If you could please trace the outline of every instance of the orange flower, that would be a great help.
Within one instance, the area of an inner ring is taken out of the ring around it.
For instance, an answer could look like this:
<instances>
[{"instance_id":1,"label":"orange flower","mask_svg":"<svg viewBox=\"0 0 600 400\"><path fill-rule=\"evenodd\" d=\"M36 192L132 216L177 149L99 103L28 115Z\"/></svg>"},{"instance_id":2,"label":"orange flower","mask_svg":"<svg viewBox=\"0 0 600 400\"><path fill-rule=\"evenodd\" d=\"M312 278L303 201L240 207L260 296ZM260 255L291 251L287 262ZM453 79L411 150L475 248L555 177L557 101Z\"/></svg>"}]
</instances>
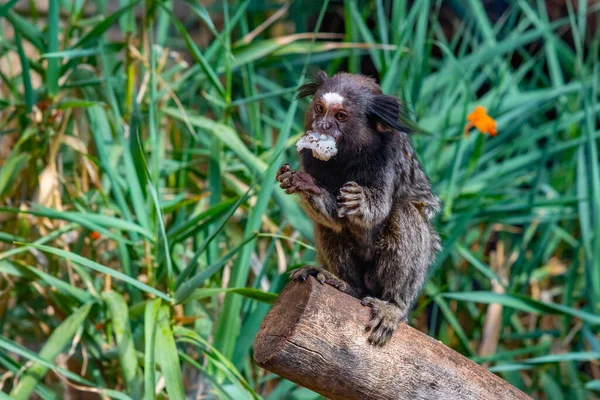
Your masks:
<instances>
[{"instance_id":1,"label":"orange flower","mask_svg":"<svg viewBox=\"0 0 600 400\"><path fill-rule=\"evenodd\" d=\"M494 137L497 133L496 126L496 121L488 115L486 109L481 106L477 106L474 111L467 116L467 123L464 129L464 134L467 135L470 128L474 127L483 133Z\"/></svg>"},{"instance_id":2,"label":"orange flower","mask_svg":"<svg viewBox=\"0 0 600 400\"><path fill-rule=\"evenodd\" d=\"M100 236L99 232L95 231L92 231L90 235L91 239L96 240L100 238Z\"/></svg>"}]
</instances>

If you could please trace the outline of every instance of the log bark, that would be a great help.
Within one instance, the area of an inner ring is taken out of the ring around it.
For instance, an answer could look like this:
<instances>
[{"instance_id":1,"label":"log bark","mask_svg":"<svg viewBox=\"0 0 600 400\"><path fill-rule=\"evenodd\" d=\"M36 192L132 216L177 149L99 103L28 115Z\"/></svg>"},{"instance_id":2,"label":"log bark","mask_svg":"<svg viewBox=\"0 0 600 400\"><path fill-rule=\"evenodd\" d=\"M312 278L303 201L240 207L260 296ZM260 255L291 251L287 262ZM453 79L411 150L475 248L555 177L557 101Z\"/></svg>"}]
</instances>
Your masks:
<instances>
[{"instance_id":1,"label":"log bark","mask_svg":"<svg viewBox=\"0 0 600 400\"><path fill-rule=\"evenodd\" d=\"M398 399L441 399L445 400L486 399L531 399L529 397L505 381L436 340L404 324L400 325L395 334L384 347L375 347L368 343L365 328L371 316L370 309L362 306L358 300L327 285L321 285L312 277L303 283L289 282L263 321L255 342L254 357L257 364L263 368L333 400Z\"/></svg>"}]
</instances>

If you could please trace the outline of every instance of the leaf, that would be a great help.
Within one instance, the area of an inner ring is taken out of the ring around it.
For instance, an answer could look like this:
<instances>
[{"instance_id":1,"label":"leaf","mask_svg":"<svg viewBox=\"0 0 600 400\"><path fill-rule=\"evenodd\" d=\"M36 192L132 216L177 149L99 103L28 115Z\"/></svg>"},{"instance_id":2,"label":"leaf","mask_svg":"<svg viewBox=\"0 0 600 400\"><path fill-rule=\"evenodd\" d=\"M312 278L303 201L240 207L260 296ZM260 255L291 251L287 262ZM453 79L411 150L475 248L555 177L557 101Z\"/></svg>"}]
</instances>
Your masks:
<instances>
[{"instance_id":1,"label":"leaf","mask_svg":"<svg viewBox=\"0 0 600 400\"><path fill-rule=\"evenodd\" d=\"M228 147L248 166L254 171L261 172L267 170L267 164L254 154L244 143L239 136L230 126L223 124L202 116L192 115L188 115L187 118L191 125L208 131L217 137ZM184 116L181 111L175 108L165 108L162 112L176 119L185 120Z\"/></svg>"},{"instance_id":2,"label":"leaf","mask_svg":"<svg viewBox=\"0 0 600 400\"><path fill-rule=\"evenodd\" d=\"M490 281L494 281L502 285L502 282L496 274L491 270L489 266L488 266L483 263L478 259L466 248L460 244L455 244L455 247L461 255L479 271L487 277Z\"/></svg>"},{"instance_id":3,"label":"leaf","mask_svg":"<svg viewBox=\"0 0 600 400\"><path fill-rule=\"evenodd\" d=\"M455 333L469 356L473 356L475 353L466 334L457 318L455 314L442 295L439 294L439 290L431 280L425 284L425 290L428 296L432 297L434 301L442 312L444 316L452 327Z\"/></svg>"},{"instance_id":4,"label":"leaf","mask_svg":"<svg viewBox=\"0 0 600 400\"><path fill-rule=\"evenodd\" d=\"M154 400L156 396L155 395L155 359L156 349L155 351L157 324L161 302L159 298L146 303L145 307L144 322L145 341L144 362L144 400Z\"/></svg>"},{"instance_id":5,"label":"leaf","mask_svg":"<svg viewBox=\"0 0 600 400\"><path fill-rule=\"evenodd\" d=\"M12 185L28 162L31 156L27 153L21 152L11 152L10 156L6 159L0 169L0 199L7 189L12 189Z\"/></svg>"},{"instance_id":6,"label":"leaf","mask_svg":"<svg viewBox=\"0 0 600 400\"><path fill-rule=\"evenodd\" d=\"M60 12L60 2L50 0L48 8L48 47L47 51L50 53L57 51L59 46L59 34ZM46 85L49 95L53 98L57 93L59 89L58 82L60 76L59 63L59 59L53 58L48 60L46 72Z\"/></svg>"},{"instance_id":7,"label":"leaf","mask_svg":"<svg viewBox=\"0 0 600 400\"><path fill-rule=\"evenodd\" d=\"M169 16L178 31L183 38L191 55L199 64L213 86L219 93L221 97L225 98L225 90L216 73L211 66L208 61L198 48L182 23L171 11L162 4L161 5L164 10Z\"/></svg>"},{"instance_id":8,"label":"leaf","mask_svg":"<svg viewBox=\"0 0 600 400\"><path fill-rule=\"evenodd\" d=\"M205 23L211 32L215 37L219 37L219 33L216 29L208 11L201 3L195 2L191 0L185 0L186 3L199 18Z\"/></svg>"},{"instance_id":9,"label":"leaf","mask_svg":"<svg viewBox=\"0 0 600 400\"><path fill-rule=\"evenodd\" d=\"M190 296L196 287L200 286L204 281L208 279L219 270L224 267L226 263L242 249L246 245L254 240L256 235L251 236L225 254L221 259L210 265L204 270L198 273L191 278L181 283L175 293L175 303L179 304L186 300L188 296Z\"/></svg>"},{"instance_id":10,"label":"leaf","mask_svg":"<svg viewBox=\"0 0 600 400\"><path fill-rule=\"evenodd\" d=\"M46 51L44 34L32 23L12 10L7 13L6 18L12 25L15 31L15 41L18 47L20 43L20 38L17 38L17 35L22 36L32 44L38 51L42 52Z\"/></svg>"},{"instance_id":11,"label":"leaf","mask_svg":"<svg viewBox=\"0 0 600 400\"><path fill-rule=\"evenodd\" d=\"M76 224L67 224L60 228L50 232L45 236L38 239L32 243L37 244L42 244L50 242L61 236L63 234L74 230L78 228ZM30 249L24 246L22 247L15 247L1 253L0 254L0 260L2 260L20 253L26 252Z\"/></svg>"},{"instance_id":12,"label":"leaf","mask_svg":"<svg viewBox=\"0 0 600 400\"><path fill-rule=\"evenodd\" d=\"M157 223L159 231L159 241L162 246L162 250L166 261L167 271L167 286L170 292L175 289L175 281L168 239L166 232L165 223L159 200L158 195L147 170L146 169L147 177L149 183L148 187L154 204L157 218Z\"/></svg>"},{"instance_id":13,"label":"leaf","mask_svg":"<svg viewBox=\"0 0 600 400\"><path fill-rule=\"evenodd\" d=\"M33 244L23 244L28 247L32 247L45 252L67 259L98 272L108 275L125 282L145 292L152 294L165 300L170 303L172 300L168 295L120 272L109 268L71 252L43 245Z\"/></svg>"},{"instance_id":14,"label":"leaf","mask_svg":"<svg viewBox=\"0 0 600 400\"><path fill-rule=\"evenodd\" d=\"M9 0L9 1L2 5L0 5L0 18L1 18L5 17L10 10L14 7L19 0Z\"/></svg>"},{"instance_id":15,"label":"leaf","mask_svg":"<svg viewBox=\"0 0 600 400\"><path fill-rule=\"evenodd\" d=\"M174 227L168 232L169 240L176 243L182 242L188 238L194 235L199 231L205 228L207 224L211 223L226 213L229 215L232 205L237 203L238 199L234 198L222 202L184 221L181 225Z\"/></svg>"},{"instance_id":16,"label":"leaf","mask_svg":"<svg viewBox=\"0 0 600 400\"><path fill-rule=\"evenodd\" d=\"M206 251L208 247L222 230L224 229L226 224L237 209L246 201L253 188L249 188L245 195L239 198L223 217L219 226L213 227L213 230L210 234L200 245L196 250L183 271L179 275L176 282L176 287L180 287L196 269L196 267L199 257Z\"/></svg>"},{"instance_id":17,"label":"leaf","mask_svg":"<svg viewBox=\"0 0 600 400\"><path fill-rule=\"evenodd\" d=\"M17 209L9 209L0 207L0 211L19 213L25 213L33 215L42 216L53 219L60 219L76 223L90 230L99 232L117 241L124 241L126 239L107 230L109 228L139 233L151 240L154 239L153 235L142 227L134 223L114 217L110 216L84 212L73 212L69 211L63 212L40 205L36 205L29 211L24 211Z\"/></svg>"},{"instance_id":18,"label":"leaf","mask_svg":"<svg viewBox=\"0 0 600 400\"><path fill-rule=\"evenodd\" d=\"M197 345L211 360L214 365L228 377L231 382L239 382L242 390L242 392L247 392L256 400L260 399L260 396L252 390L250 386L233 364L228 359L206 340L195 332L187 328L177 326L179 327L175 327L175 333L180 341L185 341Z\"/></svg>"},{"instance_id":19,"label":"leaf","mask_svg":"<svg viewBox=\"0 0 600 400\"><path fill-rule=\"evenodd\" d=\"M0 400L15 400L6 394L2 392L0 392Z\"/></svg>"},{"instance_id":20,"label":"leaf","mask_svg":"<svg viewBox=\"0 0 600 400\"><path fill-rule=\"evenodd\" d=\"M131 0L129 4L125 6L120 8L113 13L97 24L85 35L74 45L71 48L71 50L76 48L83 47L92 47L102 36L119 18L130 10L138 4L142 0Z\"/></svg>"},{"instance_id":21,"label":"leaf","mask_svg":"<svg viewBox=\"0 0 600 400\"><path fill-rule=\"evenodd\" d=\"M495 373L507 372L516 371L529 370L533 369L533 367L529 365L519 364L500 364L489 368L489 371Z\"/></svg>"},{"instance_id":22,"label":"leaf","mask_svg":"<svg viewBox=\"0 0 600 400\"><path fill-rule=\"evenodd\" d=\"M29 61L25 53L22 42L21 37L19 30L15 29L15 42L21 65L22 70L21 75L23 82L25 98L25 103L27 107L27 112L31 112L33 110L34 100L34 94L31 81Z\"/></svg>"},{"instance_id":23,"label":"leaf","mask_svg":"<svg viewBox=\"0 0 600 400\"><path fill-rule=\"evenodd\" d=\"M353 24L357 27L358 31L363 38L364 41L372 45L375 45L375 40L370 30L361 15L355 0L348 1ZM380 55L374 48L374 46L370 46L368 50L374 65L377 71L382 71L382 60Z\"/></svg>"},{"instance_id":24,"label":"leaf","mask_svg":"<svg viewBox=\"0 0 600 400\"><path fill-rule=\"evenodd\" d=\"M266 173L268 165L249 150L239 137L237 133L230 127L201 116L189 115L187 118L191 125L206 130L213 135L221 140L223 144L231 149L254 173L262 175ZM280 189L276 189L274 193L275 199L287 217L290 223L306 237L312 237L312 229L311 225L304 215L297 203ZM167 108L162 111L176 119L185 120L184 116L179 110L172 108ZM275 179L265 181L267 175L264 175L263 180L266 183L272 184ZM289 123L291 124L292 117L287 117Z\"/></svg>"},{"instance_id":25,"label":"leaf","mask_svg":"<svg viewBox=\"0 0 600 400\"><path fill-rule=\"evenodd\" d=\"M0 335L0 348L6 349L6 350L30 360L34 361L49 369L53 369L54 371L75 382L88 386L93 386L100 394L121 400L132 400L131 398L117 391L107 389L99 385L95 385L91 382L68 370L56 366L52 363L27 349L7 339Z\"/></svg>"},{"instance_id":26,"label":"leaf","mask_svg":"<svg viewBox=\"0 0 600 400\"><path fill-rule=\"evenodd\" d=\"M171 399L186 399L185 391L183 387L183 380L180 367L180 363L170 320L169 309L167 306L161 306L159 310L158 319L158 328L156 332L155 343L155 347L156 359L160 367L165 380L167 393Z\"/></svg>"},{"instance_id":27,"label":"leaf","mask_svg":"<svg viewBox=\"0 0 600 400\"><path fill-rule=\"evenodd\" d=\"M258 289L250 288L202 288L198 289L195 289L185 301L198 300L214 296L221 293L235 293L254 300L269 304L273 304L276 300L278 296L277 294L263 291Z\"/></svg>"},{"instance_id":28,"label":"leaf","mask_svg":"<svg viewBox=\"0 0 600 400\"><path fill-rule=\"evenodd\" d=\"M266 211L275 187L275 175L283 160L283 153L292 129L293 122L298 106L298 101L294 100L285 113L282 127L277 138L274 151L262 180L255 204L248 216L248 220L245 227L245 237L249 237L260 229L262 218ZM241 298L228 294L225 298L215 333L215 347L221 351L228 358L233 355L235 341L240 329L239 313L242 307ZM248 279L251 257L254 250L254 241L252 246L246 246L241 251L232 272L229 287L239 287L244 285ZM322 5L315 29L316 33L319 29L329 2L325 1ZM306 74L309 57L305 61L302 74ZM297 83L302 84L304 78Z\"/></svg>"},{"instance_id":29,"label":"leaf","mask_svg":"<svg viewBox=\"0 0 600 400\"><path fill-rule=\"evenodd\" d=\"M179 355L183 360L202 372L203 375L210 381L217 392L215 394L217 399L223 399L236 400L236 398L231 396L226 390L222 383L219 382L214 375L209 372L208 369L199 364L196 360L190 357L182 351L179 351ZM231 387L228 384L227 387Z\"/></svg>"},{"instance_id":30,"label":"leaf","mask_svg":"<svg viewBox=\"0 0 600 400\"><path fill-rule=\"evenodd\" d=\"M63 58L70 59L68 58L73 58L90 56L98 54L102 51L107 50L106 47L96 47L98 48L80 49L74 49L59 51L50 52L42 54L41 57L42 59Z\"/></svg>"},{"instance_id":31,"label":"leaf","mask_svg":"<svg viewBox=\"0 0 600 400\"><path fill-rule=\"evenodd\" d=\"M600 353L596 352L568 352L570 353L555 354L551 354L544 356L537 357L524 360L523 362L529 364L537 364L554 363L572 361L591 361L600 359Z\"/></svg>"},{"instance_id":32,"label":"leaf","mask_svg":"<svg viewBox=\"0 0 600 400\"><path fill-rule=\"evenodd\" d=\"M257 289L251 288L228 288L227 292L238 294L248 298L269 304L273 304L277 299L278 295L274 293L265 292Z\"/></svg>"},{"instance_id":33,"label":"leaf","mask_svg":"<svg viewBox=\"0 0 600 400\"><path fill-rule=\"evenodd\" d=\"M570 352L572 353L552 354L544 356L527 359L519 363L507 363L499 364L493 367L489 368L490 371L495 373L500 372L525 370L532 369L534 365L541 364L555 363L575 361L594 361L600 359L600 353L594 352Z\"/></svg>"},{"instance_id":34,"label":"leaf","mask_svg":"<svg viewBox=\"0 0 600 400\"><path fill-rule=\"evenodd\" d=\"M80 329L91 308L94 303L89 303L76 310L55 329L41 349L39 353L39 357L52 362L63 350L71 341L78 329ZM34 363L24 374L17 384L10 393L10 396L16 400L27 400L34 390L35 386L46 374L48 367L39 363Z\"/></svg>"},{"instance_id":35,"label":"leaf","mask_svg":"<svg viewBox=\"0 0 600 400\"><path fill-rule=\"evenodd\" d=\"M106 303L111 316L112 328L115 335L121 367L122 373L129 392L134 398L140 398L140 384L137 355L134 346L134 342L129 319L129 312L126 301L121 294L114 292L106 292L102 294L102 298Z\"/></svg>"},{"instance_id":36,"label":"leaf","mask_svg":"<svg viewBox=\"0 0 600 400\"><path fill-rule=\"evenodd\" d=\"M49 286L58 292L66 296L71 297L82 303L93 301L91 293L83 290L51 275L41 270L25 264L17 263L13 263L6 260L0 260L0 270L8 274L31 279L39 278Z\"/></svg>"},{"instance_id":37,"label":"leaf","mask_svg":"<svg viewBox=\"0 0 600 400\"><path fill-rule=\"evenodd\" d=\"M133 216L132 216L124 194L121 188L121 182L118 174L112 164L109 157L112 153L109 146L113 142L109 119L105 111L99 106L92 106L86 110L90 120L91 131L100 161L100 165L110 181L110 190L112 191L116 204L122 215L127 221L133 222ZM139 204L141 200L138 197L139 187L131 186L133 205L134 209L139 210L138 217L143 226L149 227L149 224L143 225L147 220L147 216L141 208L145 203ZM128 178L131 179L130 175L135 175L135 171L130 171L132 163L131 160L126 160L127 164L126 173ZM132 239L135 239L135 234L131 234Z\"/></svg>"},{"instance_id":38,"label":"leaf","mask_svg":"<svg viewBox=\"0 0 600 400\"><path fill-rule=\"evenodd\" d=\"M101 103L93 101L80 100L76 99L65 99L60 102L56 107L58 109L87 108L90 107L97 105L101 105Z\"/></svg>"},{"instance_id":39,"label":"leaf","mask_svg":"<svg viewBox=\"0 0 600 400\"><path fill-rule=\"evenodd\" d=\"M126 137L125 127L117 125L116 130L116 144L121 155L124 166L124 172L129 196L131 200L130 204L135 212L135 216L140 225L146 229L151 230L150 220L147 201L142 189L147 183L145 173L142 168L138 169L134 158L139 151L140 146L134 145L139 143L138 133L136 129L130 132L128 139ZM122 117L117 101L114 85L107 76L106 82L108 89L112 117L120 120ZM103 119L102 123L105 127L104 137L112 141L111 135L107 125L109 117L104 110L95 108L90 108L98 112L98 116ZM120 206L127 219L133 220L133 218L124 202L124 199L118 199L123 202ZM101 58L105 64L107 61L107 55L101 54ZM118 184L115 177L114 185ZM145 164L145 161L141 161L140 164ZM135 240L135 235L131 238ZM160 149L156 150L160 153Z\"/></svg>"},{"instance_id":40,"label":"leaf","mask_svg":"<svg viewBox=\"0 0 600 400\"><path fill-rule=\"evenodd\" d=\"M594 380L587 383L586 383L585 387L587 390L591 390L600 391L600 380Z\"/></svg>"},{"instance_id":41,"label":"leaf","mask_svg":"<svg viewBox=\"0 0 600 400\"><path fill-rule=\"evenodd\" d=\"M481 291L474 292L454 293L443 293L442 296L450 299L488 304L500 304L504 306L535 314L560 314L567 315L578 318L593 325L600 325L600 316L596 315L559 304L546 302L540 302L524 296L516 295L501 294Z\"/></svg>"}]
</instances>

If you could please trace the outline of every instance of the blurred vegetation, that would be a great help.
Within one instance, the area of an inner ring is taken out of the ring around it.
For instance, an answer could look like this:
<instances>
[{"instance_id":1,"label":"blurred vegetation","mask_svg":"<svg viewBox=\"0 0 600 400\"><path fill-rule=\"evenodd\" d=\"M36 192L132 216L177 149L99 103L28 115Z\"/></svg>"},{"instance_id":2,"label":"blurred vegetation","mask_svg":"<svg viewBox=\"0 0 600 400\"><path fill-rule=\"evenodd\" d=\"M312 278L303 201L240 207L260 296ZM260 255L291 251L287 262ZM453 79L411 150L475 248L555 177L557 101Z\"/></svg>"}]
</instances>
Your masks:
<instances>
[{"instance_id":1,"label":"blurred vegetation","mask_svg":"<svg viewBox=\"0 0 600 400\"><path fill-rule=\"evenodd\" d=\"M599 2L492 1L465 1L395 0L280 3L243 0L204 6L196 1L141 0L110 1L50 0L48 9L37 9L33 2L10 0L0 6L0 399L9 398L131 398L315 399L320 397L258 368L252 361L252 343L261 321L294 267L314 262L310 223L292 196L287 196L275 185L274 173L283 162L299 163L293 144L302 133L302 115L307 103L294 101L294 90L313 66L332 74L341 70L375 75L386 93L397 95L407 104L415 126L414 145L445 206L438 222L445 247L411 317L412 325L487 367L537 399L600 399L600 314L600 182L598 142L600 135ZM479 104L497 121L498 136L490 137L473 130L465 136L466 117Z\"/></svg>"}]
</instances>

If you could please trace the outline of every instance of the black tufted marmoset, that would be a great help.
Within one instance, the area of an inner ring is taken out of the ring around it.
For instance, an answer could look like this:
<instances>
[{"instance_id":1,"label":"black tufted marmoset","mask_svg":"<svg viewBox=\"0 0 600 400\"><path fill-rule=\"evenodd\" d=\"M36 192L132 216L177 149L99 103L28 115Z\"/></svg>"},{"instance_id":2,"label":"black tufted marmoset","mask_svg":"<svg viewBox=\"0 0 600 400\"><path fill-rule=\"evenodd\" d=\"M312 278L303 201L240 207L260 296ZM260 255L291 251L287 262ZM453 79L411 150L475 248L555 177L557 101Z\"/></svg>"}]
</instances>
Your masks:
<instances>
[{"instance_id":1,"label":"black tufted marmoset","mask_svg":"<svg viewBox=\"0 0 600 400\"><path fill-rule=\"evenodd\" d=\"M302 207L314 223L317 258L322 268L304 267L292 272L292 279L302 282L310 275L360 299L364 305L372 308L372 319L367 327L370 331L369 342L381 346L389 340L399 323L407 320L410 309L424 282L428 269L440 248L440 238L432 226L432 219L440 208L440 201L432 192L430 183L413 149L405 127L400 122L401 103L394 97L383 94L375 80L362 75L342 73L330 77L320 70L312 81L304 83L298 90L297 98L313 96L305 117L305 131L335 139L337 153L326 161L314 157L309 148L300 151L302 170L292 171L287 164L278 170L277 179L288 194L300 193Z\"/></svg>"}]
</instances>

